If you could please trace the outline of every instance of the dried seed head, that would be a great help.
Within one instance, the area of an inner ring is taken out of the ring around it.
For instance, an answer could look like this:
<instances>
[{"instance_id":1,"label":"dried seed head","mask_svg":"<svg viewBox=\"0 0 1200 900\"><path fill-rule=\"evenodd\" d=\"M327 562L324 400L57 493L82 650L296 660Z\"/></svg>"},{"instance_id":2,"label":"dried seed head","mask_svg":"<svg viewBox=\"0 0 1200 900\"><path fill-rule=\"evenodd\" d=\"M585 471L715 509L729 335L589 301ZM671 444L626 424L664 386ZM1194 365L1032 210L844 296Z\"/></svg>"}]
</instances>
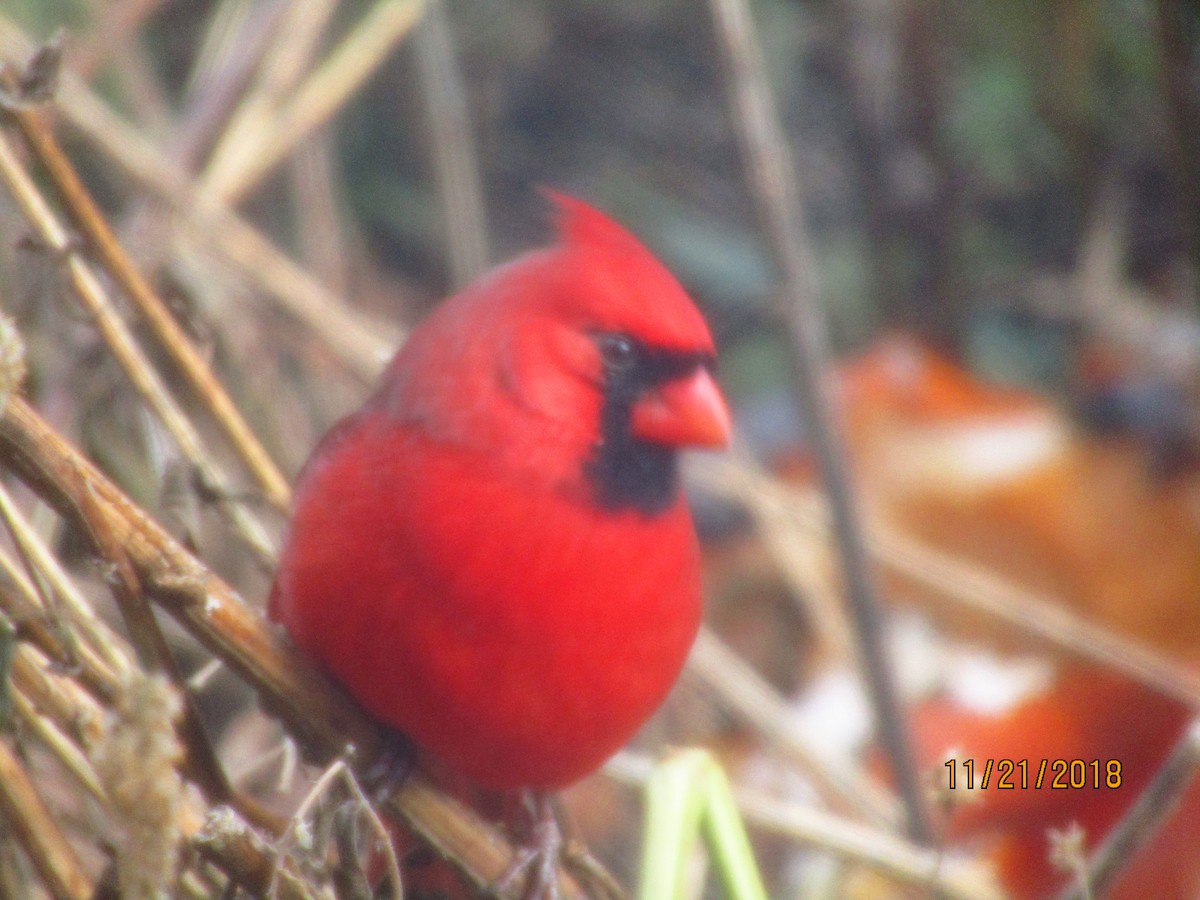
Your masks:
<instances>
[{"instance_id":1,"label":"dried seed head","mask_svg":"<svg viewBox=\"0 0 1200 900\"><path fill-rule=\"evenodd\" d=\"M108 795L110 816L116 828L117 863L120 896L134 900L148 900L172 895L180 840L179 818L184 797L184 784L177 770L184 754L173 725L183 710L179 694L164 676L137 673L130 678L105 721L103 735L92 750L93 762Z\"/></svg>"}]
</instances>

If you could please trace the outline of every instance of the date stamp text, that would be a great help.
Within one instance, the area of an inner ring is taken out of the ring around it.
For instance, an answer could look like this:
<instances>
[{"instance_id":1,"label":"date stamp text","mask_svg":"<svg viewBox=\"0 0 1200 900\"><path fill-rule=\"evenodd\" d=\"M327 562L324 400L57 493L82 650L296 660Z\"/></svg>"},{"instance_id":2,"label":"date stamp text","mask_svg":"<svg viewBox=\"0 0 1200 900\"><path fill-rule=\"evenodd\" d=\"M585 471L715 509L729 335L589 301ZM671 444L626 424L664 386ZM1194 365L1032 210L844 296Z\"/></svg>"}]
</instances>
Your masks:
<instances>
[{"instance_id":1,"label":"date stamp text","mask_svg":"<svg viewBox=\"0 0 1200 900\"><path fill-rule=\"evenodd\" d=\"M1013 759L1009 758L963 759L952 758L946 761L949 789L986 790L1048 789L1052 790L1117 789L1123 785L1122 761L1115 759Z\"/></svg>"}]
</instances>

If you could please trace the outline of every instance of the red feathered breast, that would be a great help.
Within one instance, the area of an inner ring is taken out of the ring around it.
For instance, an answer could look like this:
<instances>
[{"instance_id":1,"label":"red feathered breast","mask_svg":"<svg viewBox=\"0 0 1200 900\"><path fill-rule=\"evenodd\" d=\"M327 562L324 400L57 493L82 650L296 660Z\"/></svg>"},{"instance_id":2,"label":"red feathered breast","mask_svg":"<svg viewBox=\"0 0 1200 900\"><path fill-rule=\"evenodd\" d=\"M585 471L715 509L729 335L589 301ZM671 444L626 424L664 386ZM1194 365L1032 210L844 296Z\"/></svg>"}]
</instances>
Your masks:
<instances>
[{"instance_id":1,"label":"red feathered breast","mask_svg":"<svg viewBox=\"0 0 1200 900\"><path fill-rule=\"evenodd\" d=\"M513 480L509 471L481 452L434 443L420 432L398 426L379 413L360 417L335 436L336 452L319 453L301 481L292 529L272 598L272 611L302 648L337 676L371 711L459 772L491 788L561 787L591 772L628 740L660 703L676 679L699 625L700 605L697 540L683 499L651 518L634 511L606 511L544 483Z\"/></svg>"}]
</instances>

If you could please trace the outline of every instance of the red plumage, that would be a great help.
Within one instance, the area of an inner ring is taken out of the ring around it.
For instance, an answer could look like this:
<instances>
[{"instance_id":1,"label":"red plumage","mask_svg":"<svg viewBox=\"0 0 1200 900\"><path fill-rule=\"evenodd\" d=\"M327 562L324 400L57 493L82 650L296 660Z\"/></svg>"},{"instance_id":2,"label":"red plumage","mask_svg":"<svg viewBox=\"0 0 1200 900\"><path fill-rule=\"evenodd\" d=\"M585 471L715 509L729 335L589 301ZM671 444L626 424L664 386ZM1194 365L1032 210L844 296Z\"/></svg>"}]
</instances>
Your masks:
<instances>
[{"instance_id":1,"label":"red plumage","mask_svg":"<svg viewBox=\"0 0 1200 900\"><path fill-rule=\"evenodd\" d=\"M704 320L674 278L630 233L582 202L559 196L561 243L502 266L445 302L417 328L389 366L371 400L326 435L299 478L293 519L271 595L271 614L285 625L296 644L337 677L367 708L452 770L488 788L558 788L591 772L628 739L661 702L679 673L700 621L698 549L690 516L675 479L674 452L682 445L725 443L728 414L708 371L714 348Z\"/></svg>"}]
</instances>

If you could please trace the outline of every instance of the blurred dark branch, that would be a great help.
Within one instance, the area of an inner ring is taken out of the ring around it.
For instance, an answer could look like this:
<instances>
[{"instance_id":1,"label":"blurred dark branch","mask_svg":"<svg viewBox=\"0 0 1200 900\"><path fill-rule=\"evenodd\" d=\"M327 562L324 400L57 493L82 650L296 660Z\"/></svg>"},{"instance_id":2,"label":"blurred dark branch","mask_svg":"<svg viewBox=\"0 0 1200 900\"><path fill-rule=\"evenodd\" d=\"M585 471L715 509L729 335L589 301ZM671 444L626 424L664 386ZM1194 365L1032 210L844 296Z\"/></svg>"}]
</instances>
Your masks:
<instances>
[{"instance_id":1,"label":"blurred dark branch","mask_svg":"<svg viewBox=\"0 0 1200 900\"><path fill-rule=\"evenodd\" d=\"M818 302L811 248L803 224L800 195L793 166L766 77L759 42L745 0L710 0L727 69L731 103L752 190L784 282L785 307L780 312L788 327L802 419L806 423L830 506L833 534L840 557L842 575L859 643L859 661L864 670L867 690L906 812L908 835L916 842L927 843L931 836L910 740L902 715L882 631L882 614L873 581L871 563L863 541L850 480L822 386L823 365L828 356L823 314Z\"/></svg>"},{"instance_id":2,"label":"blurred dark branch","mask_svg":"<svg viewBox=\"0 0 1200 900\"><path fill-rule=\"evenodd\" d=\"M1200 278L1200 90L1200 6L1179 0L1157 0L1157 21L1163 85L1170 114L1169 125L1173 141L1172 150L1174 177L1178 194L1178 208L1184 218L1183 224L1193 278ZM1200 297L1193 297L1194 303L1200 304Z\"/></svg>"},{"instance_id":3,"label":"blurred dark branch","mask_svg":"<svg viewBox=\"0 0 1200 900\"><path fill-rule=\"evenodd\" d=\"M457 289L481 275L488 263L487 231L481 185L462 76L455 58L452 33L446 13L444 0L427 0L424 19L416 34L416 48L426 115L430 128L430 147L448 242L452 285Z\"/></svg>"}]
</instances>

